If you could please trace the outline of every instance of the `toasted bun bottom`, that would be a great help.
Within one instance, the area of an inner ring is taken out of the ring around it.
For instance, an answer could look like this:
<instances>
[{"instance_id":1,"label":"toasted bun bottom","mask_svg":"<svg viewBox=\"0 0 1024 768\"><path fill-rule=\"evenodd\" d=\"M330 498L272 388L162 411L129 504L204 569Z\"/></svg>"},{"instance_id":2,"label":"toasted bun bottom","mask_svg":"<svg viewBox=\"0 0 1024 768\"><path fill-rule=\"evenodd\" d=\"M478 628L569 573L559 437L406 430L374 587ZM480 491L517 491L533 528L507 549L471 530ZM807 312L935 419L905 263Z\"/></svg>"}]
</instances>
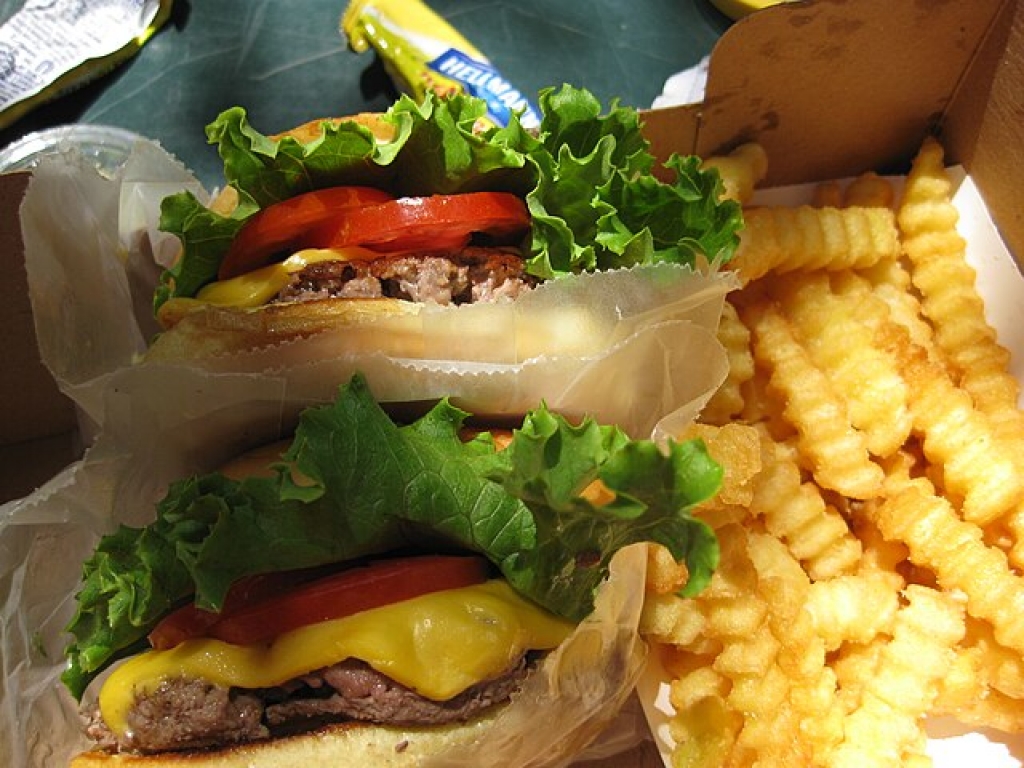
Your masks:
<instances>
[{"instance_id":1,"label":"toasted bun bottom","mask_svg":"<svg viewBox=\"0 0 1024 768\"><path fill-rule=\"evenodd\" d=\"M403 357L422 356L422 334L417 317L422 305L393 298L326 298L306 301L272 304L254 309L231 308L186 301L167 302L161 310L160 321L167 329L154 340L146 354L148 361L171 361L196 360L239 353L275 346L329 331L342 331L345 337L345 350L349 352L374 352Z\"/></svg>"},{"instance_id":2,"label":"toasted bun bottom","mask_svg":"<svg viewBox=\"0 0 1024 768\"><path fill-rule=\"evenodd\" d=\"M326 726L312 732L211 751L166 753L155 755L110 754L96 751L82 753L71 759L70 768L316 768L320 766L365 766L369 768L418 766L425 759L449 749L458 748L474 740L482 730L492 727L496 712L492 711L482 717L464 724L407 728L348 723Z\"/></svg>"}]
</instances>

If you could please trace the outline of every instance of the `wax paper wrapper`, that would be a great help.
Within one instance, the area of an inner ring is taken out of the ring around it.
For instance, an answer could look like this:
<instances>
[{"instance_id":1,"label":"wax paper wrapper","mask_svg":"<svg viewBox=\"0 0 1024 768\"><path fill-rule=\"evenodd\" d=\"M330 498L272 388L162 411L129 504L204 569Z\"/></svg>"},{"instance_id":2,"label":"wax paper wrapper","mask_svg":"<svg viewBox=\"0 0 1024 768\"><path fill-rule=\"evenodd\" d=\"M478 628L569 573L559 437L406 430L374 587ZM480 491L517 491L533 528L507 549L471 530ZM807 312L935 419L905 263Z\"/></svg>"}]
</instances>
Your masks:
<instances>
[{"instance_id":1,"label":"wax paper wrapper","mask_svg":"<svg viewBox=\"0 0 1024 768\"><path fill-rule=\"evenodd\" d=\"M21 210L27 274L41 356L62 389L79 407L85 432L94 433L104 424L103 395L113 384L143 389L168 387L166 365L197 365L211 375L244 373L260 379L265 386L311 402L333 399L335 387L357 371L366 376L377 399L386 403L428 403L449 395L457 405L493 416L518 416L541 401L570 417L586 413L645 437L662 421L666 430L693 417L726 375L727 359L715 335L724 297L736 284L729 271L666 264L554 279L514 301L452 307L426 306L414 315L378 319L248 353L238 353L190 363L138 363L158 329L150 304L158 273L177 256L178 240L157 230L161 198L187 187L204 200L209 196L182 166L152 141L139 140L122 168L103 175L72 150L41 160L28 187Z\"/></svg>"},{"instance_id":2,"label":"wax paper wrapper","mask_svg":"<svg viewBox=\"0 0 1024 768\"><path fill-rule=\"evenodd\" d=\"M0 748L14 766L54 766L84 746L77 705L58 681L82 563L102 535L120 524L144 525L172 479L214 467L243 450L289 434L302 408L333 399L339 386L358 370L380 402L415 409L446 395L475 414L513 418L542 401L567 416L586 414L640 437L665 437L693 418L726 375L728 363L715 335L723 299L735 282L714 267L696 271L671 265L582 276L553 282L523 299L487 308L422 311L413 332L422 342L415 355L353 346L343 334L327 334L254 353L219 358L202 365L140 361L157 329L149 303L158 273L177 255L177 240L157 230L159 201L186 187L203 199L209 197L182 165L151 141L139 140L122 168L101 173L71 148L39 162L25 196L21 217L34 319L41 355L63 392L76 402L87 447L85 456L30 496L0 507L0 580L4 596L0 643L6 684L0 696ZM643 738L636 715L615 719L642 668L646 648L636 635L646 563L640 546L620 554L594 616L543 667L471 756L437 757L438 765L566 765L581 754L603 758ZM440 346L439 338L459 340L458 345Z\"/></svg>"},{"instance_id":3,"label":"wax paper wrapper","mask_svg":"<svg viewBox=\"0 0 1024 768\"><path fill-rule=\"evenodd\" d=\"M5 685L0 695L0 748L8 766L40 768L65 765L70 754L87 746L81 734L78 706L60 682L63 649L69 638L63 631L72 616L82 565L102 534L121 524L139 526L153 519L155 505L172 479L217 466L246 447L274 440L289 432L292 415L302 407L280 391L271 397L247 375L225 374L213 378L198 370L180 367L168 371L176 386L160 392L108 390L105 428L83 457L29 497L0 506L0 578L4 596L0 643ZM609 724L633 688L646 654L637 630L643 593L646 555L642 545L622 550L613 561L612 575L600 591L595 612L539 669L494 727L481 730L479 744L469 754L433 758L429 765L516 766L565 765Z\"/></svg>"}]
</instances>

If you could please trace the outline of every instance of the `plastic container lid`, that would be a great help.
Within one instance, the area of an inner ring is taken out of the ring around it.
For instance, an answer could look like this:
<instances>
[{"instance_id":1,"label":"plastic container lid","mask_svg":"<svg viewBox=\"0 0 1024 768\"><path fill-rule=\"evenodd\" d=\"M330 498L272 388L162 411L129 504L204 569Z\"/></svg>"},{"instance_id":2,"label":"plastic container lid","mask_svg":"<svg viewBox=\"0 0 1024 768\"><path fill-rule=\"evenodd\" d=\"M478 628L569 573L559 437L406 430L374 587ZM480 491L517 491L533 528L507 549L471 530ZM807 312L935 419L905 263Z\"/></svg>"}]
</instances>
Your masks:
<instances>
[{"instance_id":1,"label":"plastic container lid","mask_svg":"<svg viewBox=\"0 0 1024 768\"><path fill-rule=\"evenodd\" d=\"M110 126L80 123L57 126L30 133L6 146L0 152L0 172L27 170L34 168L43 156L59 154L75 149L84 157L92 161L101 173L113 174L124 164L135 142L143 138L133 132Z\"/></svg>"}]
</instances>

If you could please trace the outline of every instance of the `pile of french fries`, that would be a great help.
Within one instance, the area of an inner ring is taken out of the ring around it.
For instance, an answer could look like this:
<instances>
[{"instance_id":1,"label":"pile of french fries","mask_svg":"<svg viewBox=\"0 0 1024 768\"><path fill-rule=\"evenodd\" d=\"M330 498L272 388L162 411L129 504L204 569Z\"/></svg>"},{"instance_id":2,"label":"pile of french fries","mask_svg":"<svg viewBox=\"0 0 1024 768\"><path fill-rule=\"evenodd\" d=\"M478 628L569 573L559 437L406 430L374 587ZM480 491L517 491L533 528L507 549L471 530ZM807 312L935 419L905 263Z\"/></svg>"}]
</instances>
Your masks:
<instances>
[{"instance_id":1,"label":"pile of french fries","mask_svg":"<svg viewBox=\"0 0 1024 768\"><path fill-rule=\"evenodd\" d=\"M947 715L968 726L1020 732L1024 724L1024 415L1018 405L1019 384L1008 370L1009 356L988 324L968 261L939 141L925 139L901 188L870 172L846 184L821 184L811 202L797 207L746 206L741 246L733 263L743 286L728 299L719 333L732 363L729 377L693 428L727 471L723 491L699 513L715 529L722 548L721 564L709 588L693 600L676 596L687 575L664 551L652 546L642 628L671 678L673 761L678 768L738 766L927 766L925 719ZM758 145L746 145L729 156L707 160L721 172L727 193L748 204L750 192L764 173L766 160Z\"/></svg>"}]
</instances>

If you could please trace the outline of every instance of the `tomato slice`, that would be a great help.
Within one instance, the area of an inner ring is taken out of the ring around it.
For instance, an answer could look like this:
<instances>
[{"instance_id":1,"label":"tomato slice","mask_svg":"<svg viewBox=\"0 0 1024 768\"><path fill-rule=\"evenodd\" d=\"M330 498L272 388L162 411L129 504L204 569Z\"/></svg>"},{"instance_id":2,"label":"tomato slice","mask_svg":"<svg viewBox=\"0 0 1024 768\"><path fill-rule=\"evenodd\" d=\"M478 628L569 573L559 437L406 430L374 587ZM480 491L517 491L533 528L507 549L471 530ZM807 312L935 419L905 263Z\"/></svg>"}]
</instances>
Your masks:
<instances>
[{"instance_id":1,"label":"tomato slice","mask_svg":"<svg viewBox=\"0 0 1024 768\"><path fill-rule=\"evenodd\" d=\"M186 606L170 615L149 637L154 648L169 648L191 637L206 636L241 645L264 642L284 632L311 624L338 618L438 591L481 583L488 578L489 565L483 557L428 555L370 562L282 590L280 584L269 583L270 593L262 597L235 596L219 615ZM213 617L212 621L194 619L195 612Z\"/></svg>"},{"instance_id":2,"label":"tomato slice","mask_svg":"<svg viewBox=\"0 0 1024 768\"><path fill-rule=\"evenodd\" d=\"M465 245L473 233L482 233L504 241L525 235L531 221L525 203L513 193L478 192L459 194L401 198L381 204L346 210L342 215L318 228L311 236L312 246L328 248L340 248L357 245L376 251L390 253L437 250Z\"/></svg>"},{"instance_id":3,"label":"tomato slice","mask_svg":"<svg viewBox=\"0 0 1024 768\"><path fill-rule=\"evenodd\" d=\"M192 604L184 605L163 618L149 634L148 639L153 648L161 650L173 647L188 639L206 635L209 629L223 617L254 603L281 593L311 579L307 571L289 571L256 575L244 578L232 586L228 593L221 613L201 609Z\"/></svg>"},{"instance_id":4,"label":"tomato slice","mask_svg":"<svg viewBox=\"0 0 1024 768\"><path fill-rule=\"evenodd\" d=\"M218 279L224 279L246 273L267 264L274 255L292 246L310 230L331 220L341 211L351 208L382 203L393 199L392 195L379 189L357 186L343 186L310 191L271 205L253 214L239 230L219 268Z\"/></svg>"},{"instance_id":5,"label":"tomato slice","mask_svg":"<svg viewBox=\"0 0 1024 768\"><path fill-rule=\"evenodd\" d=\"M298 197L309 199L295 204L296 198L272 205L254 214L239 231L219 269L218 279L227 279L266 265L277 254L285 249L362 247L383 254L452 250L463 248L475 233L485 234L497 241L507 243L522 238L530 226L530 216L525 203L513 193L479 192L369 201L365 204L340 204L327 206L322 199L334 194L334 190L349 190L362 188L341 187L306 193Z\"/></svg>"}]
</instances>

